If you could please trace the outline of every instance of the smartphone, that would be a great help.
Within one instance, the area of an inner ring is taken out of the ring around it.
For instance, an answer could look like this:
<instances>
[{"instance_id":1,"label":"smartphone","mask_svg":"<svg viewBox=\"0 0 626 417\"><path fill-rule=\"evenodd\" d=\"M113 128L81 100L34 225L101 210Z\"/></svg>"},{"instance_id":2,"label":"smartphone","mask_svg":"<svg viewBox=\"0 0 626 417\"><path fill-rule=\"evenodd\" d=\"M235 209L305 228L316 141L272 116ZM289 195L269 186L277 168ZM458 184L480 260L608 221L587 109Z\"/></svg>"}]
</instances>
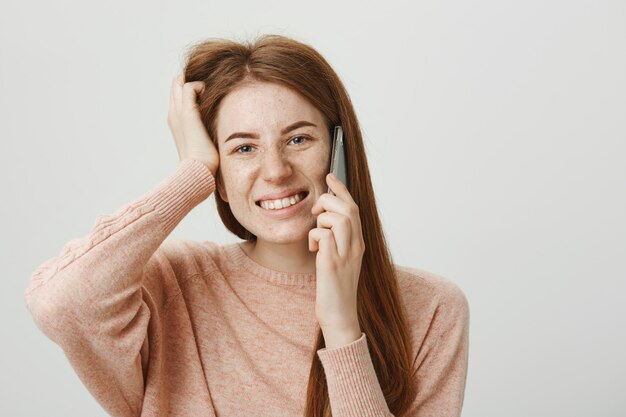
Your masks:
<instances>
[{"instance_id":1,"label":"smartphone","mask_svg":"<svg viewBox=\"0 0 626 417\"><path fill-rule=\"evenodd\" d=\"M330 172L334 174L347 186L346 161L343 140L343 128L338 124L334 129L330 168ZM329 187L328 189L328 193L335 195Z\"/></svg>"}]
</instances>

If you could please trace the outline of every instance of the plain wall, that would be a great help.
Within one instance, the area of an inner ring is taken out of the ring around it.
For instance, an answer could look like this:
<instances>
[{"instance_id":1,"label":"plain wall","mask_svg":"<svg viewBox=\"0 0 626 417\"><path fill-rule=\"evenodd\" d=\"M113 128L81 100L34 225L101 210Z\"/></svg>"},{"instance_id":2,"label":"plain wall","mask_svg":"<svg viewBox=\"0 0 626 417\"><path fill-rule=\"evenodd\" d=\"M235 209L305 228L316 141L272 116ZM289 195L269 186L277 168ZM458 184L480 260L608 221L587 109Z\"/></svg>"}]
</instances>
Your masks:
<instances>
[{"instance_id":1,"label":"plain wall","mask_svg":"<svg viewBox=\"0 0 626 417\"><path fill-rule=\"evenodd\" d=\"M626 416L626 299L625 295L626 221L626 2L601 0L365 2L216 1L1 1L0 6L0 86L2 258L0 412L3 416L106 416L102 409L83 386L59 348L37 329L25 305L23 293L33 270L71 239L86 235L99 215L112 213L163 180L175 167L179 158L166 121L171 78L180 71L185 47L210 36L247 40L264 33L280 33L312 45L325 56L344 81L362 125L379 208L395 263L431 270L456 282L468 297L471 312L470 359L463 417ZM239 240L221 225L212 195L185 218L169 237L230 242Z\"/></svg>"}]
</instances>

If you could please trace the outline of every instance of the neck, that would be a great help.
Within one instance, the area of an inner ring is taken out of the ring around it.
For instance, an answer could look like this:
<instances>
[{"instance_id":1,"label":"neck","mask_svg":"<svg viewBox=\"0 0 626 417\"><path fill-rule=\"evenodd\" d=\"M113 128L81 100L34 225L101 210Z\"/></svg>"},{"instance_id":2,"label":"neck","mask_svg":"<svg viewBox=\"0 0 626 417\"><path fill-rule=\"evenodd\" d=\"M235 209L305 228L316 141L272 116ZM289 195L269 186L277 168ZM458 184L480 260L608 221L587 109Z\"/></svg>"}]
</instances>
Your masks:
<instances>
[{"instance_id":1,"label":"neck","mask_svg":"<svg viewBox=\"0 0 626 417\"><path fill-rule=\"evenodd\" d=\"M242 246L247 255L256 262L268 268L278 271L292 273L310 273L314 274L316 271L316 252L310 252L308 248L308 240L289 243L276 243L259 240L255 242L243 242Z\"/></svg>"}]
</instances>

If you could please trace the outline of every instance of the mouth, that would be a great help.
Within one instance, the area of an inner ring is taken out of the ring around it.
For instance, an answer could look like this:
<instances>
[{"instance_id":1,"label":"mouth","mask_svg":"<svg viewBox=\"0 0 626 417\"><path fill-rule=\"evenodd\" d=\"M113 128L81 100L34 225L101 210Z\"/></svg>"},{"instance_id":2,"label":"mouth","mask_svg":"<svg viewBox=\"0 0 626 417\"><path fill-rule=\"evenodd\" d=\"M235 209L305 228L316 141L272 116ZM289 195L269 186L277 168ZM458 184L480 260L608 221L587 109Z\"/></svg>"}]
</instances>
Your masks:
<instances>
[{"instance_id":1,"label":"mouth","mask_svg":"<svg viewBox=\"0 0 626 417\"><path fill-rule=\"evenodd\" d=\"M307 191L302 191L290 196L273 200L260 200L255 202L256 205L266 210L271 211L279 211L284 210L290 207L298 205L302 201L308 196L309 192Z\"/></svg>"}]
</instances>

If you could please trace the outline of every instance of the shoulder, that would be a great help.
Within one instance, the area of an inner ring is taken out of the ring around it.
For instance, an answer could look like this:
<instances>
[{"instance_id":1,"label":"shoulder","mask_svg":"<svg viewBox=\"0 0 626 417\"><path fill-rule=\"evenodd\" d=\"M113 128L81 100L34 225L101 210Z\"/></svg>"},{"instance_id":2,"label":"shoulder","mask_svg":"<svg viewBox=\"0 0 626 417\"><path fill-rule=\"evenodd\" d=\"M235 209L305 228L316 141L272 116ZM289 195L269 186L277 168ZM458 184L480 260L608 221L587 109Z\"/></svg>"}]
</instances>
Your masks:
<instances>
[{"instance_id":1,"label":"shoulder","mask_svg":"<svg viewBox=\"0 0 626 417\"><path fill-rule=\"evenodd\" d=\"M191 274L209 274L221 270L226 261L227 255L223 246L211 241L198 241L187 239L166 239L159 247L156 255L168 263L174 271Z\"/></svg>"},{"instance_id":2,"label":"shoulder","mask_svg":"<svg viewBox=\"0 0 626 417\"><path fill-rule=\"evenodd\" d=\"M436 331L440 333L453 327L467 328L469 324L470 309L468 299L459 285L452 279L423 269L399 265L395 265L399 292L406 313L407 321L417 346L420 346L427 334Z\"/></svg>"},{"instance_id":3,"label":"shoulder","mask_svg":"<svg viewBox=\"0 0 626 417\"><path fill-rule=\"evenodd\" d=\"M223 247L211 241L202 242L186 239L165 239L153 254L144 268L144 275L143 286L154 299L156 303L164 306L168 304L170 300L178 297L189 279L200 276L213 277L223 275L226 261L226 254Z\"/></svg>"},{"instance_id":4,"label":"shoulder","mask_svg":"<svg viewBox=\"0 0 626 417\"><path fill-rule=\"evenodd\" d=\"M406 297L419 302L426 302L430 303L435 302L439 304L454 305L461 307L469 307L468 300L464 292L456 282L449 278L423 269L399 265L395 265L399 290L402 296Z\"/></svg>"}]
</instances>

